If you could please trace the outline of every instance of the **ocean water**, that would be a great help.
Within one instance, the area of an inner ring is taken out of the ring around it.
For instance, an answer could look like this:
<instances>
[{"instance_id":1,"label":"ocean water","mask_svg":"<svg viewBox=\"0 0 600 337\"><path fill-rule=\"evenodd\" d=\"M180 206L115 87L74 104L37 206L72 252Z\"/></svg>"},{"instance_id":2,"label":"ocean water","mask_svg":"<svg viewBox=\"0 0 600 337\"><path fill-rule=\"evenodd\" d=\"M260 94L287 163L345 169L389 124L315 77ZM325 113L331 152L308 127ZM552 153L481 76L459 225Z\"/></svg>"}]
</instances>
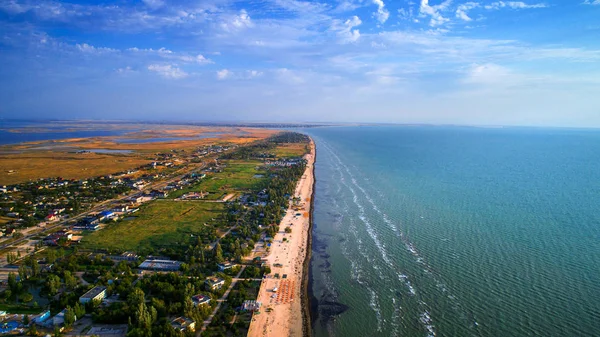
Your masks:
<instances>
[{"instance_id":1,"label":"ocean water","mask_svg":"<svg viewBox=\"0 0 600 337\"><path fill-rule=\"evenodd\" d=\"M385 126L381 127L335 127L306 130L317 143L316 182L313 240L313 256L310 269L314 336L600 336L600 131L554 129Z\"/></svg>"}]
</instances>

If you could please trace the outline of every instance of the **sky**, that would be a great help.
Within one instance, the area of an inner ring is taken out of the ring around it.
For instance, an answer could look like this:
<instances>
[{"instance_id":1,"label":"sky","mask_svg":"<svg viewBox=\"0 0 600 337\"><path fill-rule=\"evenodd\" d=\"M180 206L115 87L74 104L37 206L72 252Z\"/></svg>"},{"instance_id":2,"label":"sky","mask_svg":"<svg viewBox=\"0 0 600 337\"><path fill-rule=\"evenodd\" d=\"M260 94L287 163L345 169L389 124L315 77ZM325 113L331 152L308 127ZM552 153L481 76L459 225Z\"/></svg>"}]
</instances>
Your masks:
<instances>
[{"instance_id":1,"label":"sky","mask_svg":"<svg viewBox=\"0 0 600 337\"><path fill-rule=\"evenodd\" d=\"M262 0L240 1L220 0L66 1L0 0L0 115L4 118L187 120L185 121L362 122L600 127L600 0L535 0L513 1L479 0L338 0L328 1Z\"/></svg>"}]
</instances>

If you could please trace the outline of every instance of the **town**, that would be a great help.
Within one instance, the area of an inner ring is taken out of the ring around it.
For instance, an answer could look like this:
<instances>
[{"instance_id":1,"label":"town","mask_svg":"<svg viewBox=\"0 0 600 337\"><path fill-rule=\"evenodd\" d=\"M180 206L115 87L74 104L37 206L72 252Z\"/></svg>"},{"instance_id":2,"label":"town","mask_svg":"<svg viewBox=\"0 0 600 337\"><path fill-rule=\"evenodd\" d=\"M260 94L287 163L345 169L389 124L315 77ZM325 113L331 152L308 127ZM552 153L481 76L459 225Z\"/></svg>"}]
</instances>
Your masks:
<instances>
[{"instance_id":1,"label":"town","mask_svg":"<svg viewBox=\"0 0 600 337\"><path fill-rule=\"evenodd\" d=\"M264 277L281 277L261 258L267 253L289 204L299 202L293 195L296 183L303 174L306 163L302 158L309 150L309 138L301 133L284 132L246 145L221 144L155 154L149 164L109 175L78 180L51 178L2 187L0 196L1 242L2 255L0 308L4 321L0 332L15 333L90 336L170 336L195 335L210 336L245 335L253 316L261 312L261 303L255 300Z\"/></svg>"}]
</instances>

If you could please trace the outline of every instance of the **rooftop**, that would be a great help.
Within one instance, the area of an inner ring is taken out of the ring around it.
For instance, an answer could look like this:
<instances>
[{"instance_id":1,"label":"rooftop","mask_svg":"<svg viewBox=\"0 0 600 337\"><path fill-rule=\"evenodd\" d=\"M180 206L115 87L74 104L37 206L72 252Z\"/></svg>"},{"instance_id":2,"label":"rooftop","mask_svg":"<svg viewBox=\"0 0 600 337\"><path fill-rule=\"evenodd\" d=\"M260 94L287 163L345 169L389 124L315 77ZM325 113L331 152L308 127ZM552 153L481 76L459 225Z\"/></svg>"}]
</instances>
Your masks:
<instances>
[{"instance_id":1,"label":"rooftop","mask_svg":"<svg viewBox=\"0 0 600 337\"><path fill-rule=\"evenodd\" d=\"M106 287L102 286L96 286L80 297L83 298L89 298L91 299L95 297L99 294L107 289Z\"/></svg>"}]
</instances>

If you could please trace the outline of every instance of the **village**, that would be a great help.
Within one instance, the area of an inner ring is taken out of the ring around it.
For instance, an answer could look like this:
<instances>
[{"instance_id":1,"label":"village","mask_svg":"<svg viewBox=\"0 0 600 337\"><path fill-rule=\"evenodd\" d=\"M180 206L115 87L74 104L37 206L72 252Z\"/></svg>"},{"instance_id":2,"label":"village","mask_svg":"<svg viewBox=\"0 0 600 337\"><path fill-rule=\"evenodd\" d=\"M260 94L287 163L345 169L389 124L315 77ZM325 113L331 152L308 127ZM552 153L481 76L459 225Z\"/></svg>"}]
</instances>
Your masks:
<instances>
[{"instance_id":1,"label":"village","mask_svg":"<svg viewBox=\"0 0 600 337\"><path fill-rule=\"evenodd\" d=\"M114 336L162 334L171 335L236 335L247 330L253 315L260 313L261 303L256 301L263 277L280 277L271 275L271 266L262 259L267 253L289 203L298 203L293 196L294 184L303 173L305 147L291 146L295 149L290 153L288 144L307 143L306 136L290 133L284 134L247 146L211 146L186 153L176 152L158 155L147 165L111 175L74 181L57 178L5 187L1 191L3 217L11 219L2 226L7 237L1 244L5 265L0 271L1 294L0 309L5 309L6 333L12 333ZM283 156L266 154L265 149L276 150L288 146Z\"/></svg>"}]
</instances>

